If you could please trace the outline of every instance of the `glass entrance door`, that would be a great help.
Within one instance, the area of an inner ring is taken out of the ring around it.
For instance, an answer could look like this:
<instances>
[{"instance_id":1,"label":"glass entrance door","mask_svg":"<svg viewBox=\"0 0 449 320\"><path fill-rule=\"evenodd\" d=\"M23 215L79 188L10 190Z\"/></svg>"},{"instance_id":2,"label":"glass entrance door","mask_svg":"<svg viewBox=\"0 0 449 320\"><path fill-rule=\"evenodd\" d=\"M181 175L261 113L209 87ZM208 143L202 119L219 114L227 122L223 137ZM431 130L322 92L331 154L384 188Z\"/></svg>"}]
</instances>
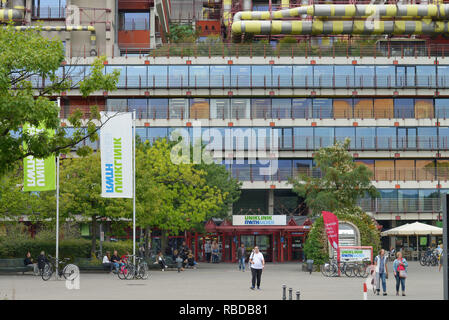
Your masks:
<instances>
[{"instance_id":1,"label":"glass entrance door","mask_svg":"<svg viewBox=\"0 0 449 320\"><path fill-rule=\"evenodd\" d=\"M240 243L244 243L246 250L248 258L249 257L253 248L257 246L264 256L265 262L272 262L272 252L273 254L272 245L272 235L240 235Z\"/></svg>"},{"instance_id":2,"label":"glass entrance door","mask_svg":"<svg viewBox=\"0 0 449 320\"><path fill-rule=\"evenodd\" d=\"M303 243L303 239L305 239L301 236L296 236L291 238L292 242L291 247L292 245L292 255L291 259L294 260L302 261L304 260Z\"/></svg>"},{"instance_id":3,"label":"glass entrance door","mask_svg":"<svg viewBox=\"0 0 449 320\"><path fill-rule=\"evenodd\" d=\"M272 260L272 251L273 253L272 246L272 235L256 235L255 238L255 244L259 249L262 253L266 262L271 262Z\"/></svg>"}]
</instances>

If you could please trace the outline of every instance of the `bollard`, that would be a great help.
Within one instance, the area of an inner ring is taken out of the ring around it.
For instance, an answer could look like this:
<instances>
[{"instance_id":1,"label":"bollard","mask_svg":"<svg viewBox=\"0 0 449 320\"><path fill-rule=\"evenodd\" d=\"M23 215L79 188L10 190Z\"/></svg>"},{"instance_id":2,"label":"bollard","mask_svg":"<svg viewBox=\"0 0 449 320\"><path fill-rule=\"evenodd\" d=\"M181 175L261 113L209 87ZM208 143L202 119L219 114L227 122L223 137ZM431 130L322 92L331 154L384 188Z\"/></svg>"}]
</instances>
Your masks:
<instances>
[{"instance_id":1,"label":"bollard","mask_svg":"<svg viewBox=\"0 0 449 320\"><path fill-rule=\"evenodd\" d=\"M282 285L283 292L282 299L282 300L286 300L286 285L284 285L286 284Z\"/></svg>"},{"instance_id":2,"label":"bollard","mask_svg":"<svg viewBox=\"0 0 449 320\"><path fill-rule=\"evenodd\" d=\"M298 291L300 290L296 291L296 300L300 300L300 291Z\"/></svg>"},{"instance_id":3,"label":"bollard","mask_svg":"<svg viewBox=\"0 0 449 320\"><path fill-rule=\"evenodd\" d=\"M362 300L368 300L367 297L367 286L365 281L363 284L363 293L364 291L363 295L364 299Z\"/></svg>"},{"instance_id":4,"label":"bollard","mask_svg":"<svg viewBox=\"0 0 449 320\"><path fill-rule=\"evenodd\" d=\"M292 290L293 292L292 288L289 288L289 300L292 300Z\"/></svg>"}]
</instances>

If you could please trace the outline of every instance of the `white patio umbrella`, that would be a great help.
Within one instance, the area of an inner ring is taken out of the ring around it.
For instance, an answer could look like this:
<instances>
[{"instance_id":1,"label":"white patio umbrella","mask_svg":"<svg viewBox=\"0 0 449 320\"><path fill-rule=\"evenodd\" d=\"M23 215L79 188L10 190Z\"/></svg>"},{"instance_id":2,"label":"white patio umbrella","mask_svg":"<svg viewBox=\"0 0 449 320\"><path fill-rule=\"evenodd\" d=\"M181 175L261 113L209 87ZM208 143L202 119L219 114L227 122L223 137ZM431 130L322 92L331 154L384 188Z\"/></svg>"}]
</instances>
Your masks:
<instances>
[{"instance_id":1,"label":"white patio umbrella","mask_svg":"<svg viewBox=\"0 0 449 320\"><path fill-rule=\"evenodd\" d=\"M419 252L418 236L423 235L443 235L443 228L433 226L418 222L413 222L415 223L410 223L388 230L384 232L381 232L381 236L393 236L400 235L407 236L407 239L411 235L415 235L417 238L417 252Z\"/></svg>"},{"instance_id":2,"label":"white patio umbrella","mask_svg":"<svg viewBox=\"0 0 449 320\"><path fill-rule=\"evenodd\" d=\"M386 231L381 233L381 236L405 235L443 235L443 228L433 226L418 222L414 222L397 227Z\"/></svg>"}]
</instances>

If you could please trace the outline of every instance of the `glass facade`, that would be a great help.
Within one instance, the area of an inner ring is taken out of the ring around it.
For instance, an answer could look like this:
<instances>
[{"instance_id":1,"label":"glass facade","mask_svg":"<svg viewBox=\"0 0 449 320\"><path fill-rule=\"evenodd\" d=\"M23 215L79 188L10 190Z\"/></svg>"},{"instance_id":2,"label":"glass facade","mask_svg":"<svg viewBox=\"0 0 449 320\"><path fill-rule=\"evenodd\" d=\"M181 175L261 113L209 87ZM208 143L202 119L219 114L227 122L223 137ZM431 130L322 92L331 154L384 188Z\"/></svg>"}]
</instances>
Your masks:
<instances>
[{"instance_id":1,"label":"glass facade","mask_svg":"<svg viewBox=\"0 0 449 320\"><path fill-rule=\"evenodd\" d=\"M354 163L366 165L372 172L372 180L398 183L415 181L436 182L449 179L449 159L435 157L435 153L449 150L449 128L447 124L434 124L449 117L449 99L434 94L435 90L449 88L449 67L437 64L419 65L331 65L309 64L284 65L280 64L166 65L153 64L150 59L150 65L106 65L105 72L120 71L118 89L148 89L153 97L134 96L106 99L106 111L135 111L138 119L170 120L205 119L215 120L212 126L202 127L204 144L214 141L223 149L254 150L259 146L276 145L282 153L276 164L277 170L271 175L263 174L274 162L253 161L247 158L222 161L235 178L245 182L287 182L301 173L320 178L321 174L312 161L313 151L350 139L350 151L366 153L370 158L356 158ZM380 197L374 200L360 199L360 205L367 211L382 213L437 212L440 208L439 200L442 190L412 188L379 189ZM184 129L183 137L194 144L193 129L185 127L163 127L155 120L150 127L137 127L137 136L151 143L160 138L168 138L176 129ZM75 84L88 75L89 66L62 66L58 74L69 76ZM316 123L283 121L271 127L259 120L312 120ZM44 87L50 80L33 76L34 87ZM164 96L150 89L182 89ZM125 18L120 27L125 30L137 28ZM353 89L375 89L359 96L350 93ZM405 151L418 152L417 158L402 157ZM354 121L353 125L343 119L374 119L368 122ZM247 127L250 123L237 120L254 120L258 127ZM185 94L184 90L201 89L191 96ZM279 97L269 91L277 89L293 89L281 91ZM401 158L393 158L393 153L384 152L401 152ZM395 95L391 93L401 89L410 89ZM231 137L232 144L226 144L225 136ZM377 158L373 151L384 151ZM418 91L427 92L425 96L416 95ZM395 119L400 125L384 120ZM418 120L399 122L402 118ZM234 127L227 126L230 119Z\"/></svg>"},{"instance_id":2,"label":"glass facade","mask_svg":"<svg viewBox=\"0 0 449 320\"><path fill-rule=\"evenodd\" d=\"M444 118L449 112L449 99L441 99L401 98L391 99L383 98L379 99L325 98L253 98L249 99L239 98L221 98L219 99L206 99L211 102L204 105L208 110L199 115L189 110L183 118L206 118L217 119L331 119L348 119L352 118L359 119L417 119ZM149 118L154 118L154 112L150 110L151 100L163 101L159 98L152 98L147 105L147 113ZM196 99L190 99L187 103L187 108L191 110L191 103L197 103ZM123 82L130 81L125 79L119 79ZM111 101L116 99L106 99Z\"/></svg>"},{"instance_id":3,"label":"glass facade","mask_svg":"<svg viewBox=\"0 0 449 320\"><path fill-rule=\"evenodd\" d=\"M180 88L312 88L333 88L337 89L352 88L377 88L381 89L388 88L394 89L413 88L449 88L449 67L437 65L397 66L386 65L380 66L359 65L353 66L341 65L207 65L110 65L106 68L106 72L110 72L114 69L121 69L121 77L128 80L119 83L119 88ZM70 77L74 67L68 65L61 68L61 72ZM84 73L78 75L85 77Z\"/></svg>"}]
</instances>

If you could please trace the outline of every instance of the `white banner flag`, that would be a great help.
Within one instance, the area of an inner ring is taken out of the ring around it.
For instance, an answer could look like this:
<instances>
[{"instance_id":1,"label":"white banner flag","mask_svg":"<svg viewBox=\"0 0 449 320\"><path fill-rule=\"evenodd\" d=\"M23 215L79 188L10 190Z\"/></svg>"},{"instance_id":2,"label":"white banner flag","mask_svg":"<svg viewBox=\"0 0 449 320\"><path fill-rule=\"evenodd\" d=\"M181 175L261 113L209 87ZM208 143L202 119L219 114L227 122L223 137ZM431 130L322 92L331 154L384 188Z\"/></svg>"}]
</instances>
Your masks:
<instances>
[{"instance_id":1,"label":"white banner flag","mask_svg":"<svg viewBox=\"0 0 449 320\"><path fill-rule=\"evenodd\" d=\"M101 128L100 133L101 166L102 184L102 197L111 198L133 198L133 172L132 168L133 164L132 154L133 150L132 121L132 113L111 113L101 112L101 119L102 123L107 120L106 124Z\"/></svg>"}]
</instances>

